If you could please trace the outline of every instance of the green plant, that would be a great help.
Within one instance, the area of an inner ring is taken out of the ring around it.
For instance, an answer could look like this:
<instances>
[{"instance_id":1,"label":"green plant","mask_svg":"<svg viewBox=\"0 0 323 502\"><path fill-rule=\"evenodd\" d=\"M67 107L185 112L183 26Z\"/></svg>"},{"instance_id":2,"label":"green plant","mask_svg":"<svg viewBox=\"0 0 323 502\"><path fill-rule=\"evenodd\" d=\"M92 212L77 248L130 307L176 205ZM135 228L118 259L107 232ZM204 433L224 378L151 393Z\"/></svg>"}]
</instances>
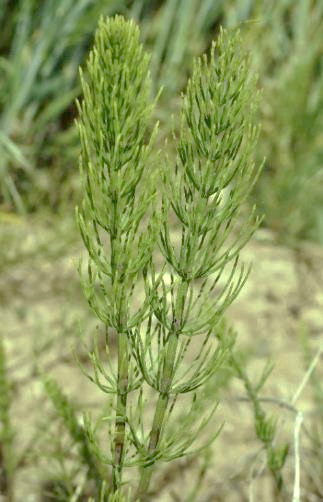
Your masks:
<instances>
[{"instance_id":1,"label":"green plant","mask_svg":"<svg viewBox=\"0 0 323 502\"><path fill-rule=\"evenodd\" d=\"M1 2L0 7L1 38L0 81L0 201L23 213L34 208L40 201L55 205L57 194L62 198L62 190L55 190L55 186L61 186L68 175L71 161L78 153L77 137L73 123L71 105L80 90L77 81L77 70L84 57L99 12L113 13L121 0L82 0L76 3L71 0L20 0L16 2Z\"/></svg>"},{"instance_id":2,"label":"green plant","mask_svg":"<svg viewBox=\"0 0 323 502\"><path fill-rule=\"evenodd\" d=\"M263 175L254 193L254 199L265 214L265 223L274 230L279 240L289 245L294 245L299 239L308 239L323 243L323 227L322 168L323 150L322 146L323 76L322 56L323 36L323 4L319 1L300 0L296 2L289 0L282 2L255 2L251 15L258 21L245 26L245 40L252 49L255 64L261 76L261 84L264 90L261 111L262 128L257 149L259 158L267 157Z\"/></svg>"},{"instance_id":3,"label":"green plant","mask_svg":"<svg viewBox=\"0 0 323 502\"><path fill-rule=\"evenodd\" d=\"M215 3L211 0L174 0L168 0L160 5L152 19L143 15L140 17L142 34L147 45L151 45L152 57L152 75L153 85L156 89L160 86L164 87L165 100L176 97L185 84L186 73L191 63L192 55L200 52L205 48L206 40L209 36L210 27L218 21L223 8L223 0ZM194 21L194 29L192 33L191 26Z\"/></svg>"},{"instance_id":4,"label":"green plant","mask_svg":"<svg viewBox=\"0 0 323 502\"><path fill-rule=\"evenodd\" d=\"M237 276L239 252L259 224L254 208L245 220L241 217L241 209L260 172L251 159L259 131L254 119L259 98L256 89L256 78L250 69L249 59L242 51L238 34L221 31L217 43L213 42L210 57L197 58L182 101L181 121L175 159L156 155L153 144L158 128L150 126L150 118L155 102L150 95L149 58L139 41L139 30L133 22L117 17L112 19L101 18L85 74L80 73L84 99L78 106L80 117L78 122L82 151L80 159L83 199L77 217L83 241L89 256L87 262L80 265L82 284L90 306L106 328L106 354L97 348L89 353L94 371L87 376L109 397L110 413L94 425L89 415L85 415L85 426L93 449L100 461L112 467L112 485L108 488L114 492L122 489L125 468L139 467L140 479L135 500L149 498L149 486L155 464L160 461L170 461L199 450L214 440L220 430L211 432L207 427L216 408L202 412L196 390L204 385L229 359L234 339L224 320L225 311L238 295L248 275L242 266ZM190 410L181 420L181 436L173 425L178 417L177 401L183 399ZM146 416L147 399L151 394L155 397L151 426ZM118 342L116 358L112 357L109 340L113 331ZM177 222L178 240L171 226L171 212ZM102 432L102 422L107 424L108 442ZM205 432L206 440L197 439Z\"/></svg>"},{"instance_id":5,"label":"green plant","mask_svg":"<svg viewBox=\"0 0 323 502\"><path fill-rule=\"evenodd\" d=\"M276 427L276 418L268 415L264 410L260 399L259 394L267 380L273 368L270 363L265 366L259 379L256 383L251 381L245 370L243 361L236 355L232 355L232 366L243 383L247 394L253 407L255 430L257 438L262 442L266 455L267 466L272 476L274 482L276 495L278 496L283 493L286 494L286 486L285 488L282 472L289 450L289 443L277 446L273 443L277 432Z\"/></svg>"},{"instance_id":6,"label":"green plant","mask_svg":"<svg viewBox=\"0 0 323 502\"><path fill-rule=\"evenodd\" d=\"M320 473L323 467L323 389L322 378L319 365L319 362L323 354L323 347L322 343L314 353L311 342L309 330L305 323L300 324L300 341L304 359L304 369L306 369L306 373L304 378L305 382L302 387L308 382L312 392L312 396L313 410L309 413L304 412L304 424L303 428L306 435L306 445L307 457L305 463L302 458L303 466L303 484L306 484L306 493L313 494L318 500L323 497L323 488Z\"/></svg>"},{"instance_id":7,"label":"green plant","mask_svg":"<svg viewBox=\"0 0 323 502\"><path fill-rule=\"evenodd\" d=\"M212 0L167 0L163 2L140 0L135 2L131 13L140 23L142 37L146 46L151 53L151 72L153 91L163 87L162 94L156 114L160 122L160 137L167 137L169 133L169 117L174 111L174 107L178 106L180 92L184 89L193 57L207 49L211 44L214 34L214 27L219 24L224 4L223 0L216 2ZM194 30L190 29L194 23Z\"/></svg>"},{"instance_id":8,"label":"green plant","mask_svg":"<svg viewBox=\"0 0 323 502\"><path fill-rule=\"evenodd\" d=\"M75 409L64 394L57 383L53 378L47 376L43 378L43 382L46 393L49 397L62 420L71 437L78 448L80 462L87 467L87 474L88 480L93 480L98 488L100 490L101 482L101 474L96 464L96 460L89 448L89 443L83 427L78 422Z\"/></svg>"}]
</instances>

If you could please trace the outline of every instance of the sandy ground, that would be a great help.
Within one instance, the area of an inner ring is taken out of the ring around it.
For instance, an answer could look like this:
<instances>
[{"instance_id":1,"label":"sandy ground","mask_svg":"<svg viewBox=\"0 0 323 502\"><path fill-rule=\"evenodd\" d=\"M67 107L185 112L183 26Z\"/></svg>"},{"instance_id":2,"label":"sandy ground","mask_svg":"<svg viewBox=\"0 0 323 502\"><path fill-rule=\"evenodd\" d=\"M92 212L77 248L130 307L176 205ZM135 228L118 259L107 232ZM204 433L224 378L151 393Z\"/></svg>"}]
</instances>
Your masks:
<instances>
[{"instance_id":1,"label":"sandy ground","mask_svg":"<svg viewBox=\"0 0 323 502\"><path fill-rule=\"evenodd\" d=\"M82 248L70 223L58 226L36 220L28 223L19 220L2 224L0 291L1 331L7 353L8 372L12 387L12 405L11 412L16 433L15 444L17 458L23 458L16 478L16 502L44 501L41 486L59 471L52 459L55 448L60 448L57 439L58 421L52 422L53 411L44 394L42 385L35 375L39 369L44 369L54 375L68 396L80 405L80 410L96 410L102 397L91 383L82 375L70 352L82 331L87 335L95 329L96 321L90 314L81 290L76 269L76 264ZM294 436L297 413L284 406L289 403L303 413L303 425L300 432L301 462L301 501L323 501L323 462L313 455L306 431L311 430L322 418L314 399L313 387L308 381L301 390L301 384L309 364L305 357L302 339L306 338L313 358L323 341L323 248L307 243L300 244L298 250L291 250L276 244L273 234L265 230L259 230L241 254L242 261L253 264L252 272L240 296L230 308L228 315L239 336L236 347L246 355L248 372L252 381L257 380L267 360L273 361L275 367L260 395L268 400L263 403L264 410L278 419L277 443L290 442L290 450L284 470L287 490L286 500L292 500L295 471ZM224 421L224 428L210 451L210 463L201 490L195 500L199 502L271 501L280 500L274 493L270 475L264 465L262 447L255 435L251 405L240 381L233 377L217 397L222 398L212 426L216 427ZM152 500L164 502L172 501L189 502L187 495L192 489L199 472L199 462L193 457L162 468L154 481L157 491ZM315 375L322 376L322 354L316 364ZM293 402L297 390L301 391L297 400Z\"/></svg>"}]
</instances>

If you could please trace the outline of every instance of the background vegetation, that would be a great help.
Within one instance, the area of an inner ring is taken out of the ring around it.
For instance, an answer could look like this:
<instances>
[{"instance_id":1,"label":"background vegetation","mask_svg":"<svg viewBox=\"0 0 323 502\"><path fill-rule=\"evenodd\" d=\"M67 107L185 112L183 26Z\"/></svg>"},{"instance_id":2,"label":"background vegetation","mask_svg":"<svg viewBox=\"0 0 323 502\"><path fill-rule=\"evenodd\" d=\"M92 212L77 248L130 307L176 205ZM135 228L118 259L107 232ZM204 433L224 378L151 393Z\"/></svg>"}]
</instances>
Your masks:
<instances>
[{"instance_id":1,"label":"background vegetation","mask_svg":"<svg viewBox=\"0 0 323 502\"><path fill-rule=\"evenodd\" d=\"M165 148L164 139L178 123L179 96L185 85L192 66L192 57L209 48L221 25L228 27L240 26L243 41L250 52L262 92L260 119L262 126L256 154L257 163L266 157L264 171L250 199L265 216L260 236L270 243L247 255L260 260L265 255L267 264L264 275L255 273L255 291L262 291L261 282L276 278L271 290L264 293L262 305L257 303L257 294L246 296L246 306L254 301L253 310L241 331L242 344L235 363L239 380L228 370L205 395L206 401L225 391L230 396L241 396L243 382L248 402L243 409L247 432L245 438L230 435L231 455L251 436L260 442L240 453L246 460L237 476L222 470L223 483L214 487L206 475L207 467L218 460L211 452L186 464L178 463L172 474L165 469L156 486L156 500L176 500L176 482L191 468L197 480L186 500L261 500L290 499L295 492L298 460L301 467L301 500L317 501L323 498L323 473L322 388L319 377L323 326L321 309L323 296L321 284L323 228L323 3L319 0L164 0L0 0L0 213L1 257L0 298L2 310L0 360L0 491L9 500L21 500L21 494L29 493L32 500L69 500L88 500L80 498L91 493L96 474L83 440L79 409L98 406L90 388L84 403L79 388L86 388L85 378L80 377L71 356L71 344L76 344L81 330L86 336L96 328L82 295L74 265L81 249L79 234L74 221L74 208L80 197L78 158L80 147L74 120L76 116L75 100L80 94L78 67L84 63L92 42L99 15L123 14L139 21L145 47L152 53L152 76L154 91L164 86L155 115L161 124L157 148ZM260 366L272 355L276 366L294 366L295 374L284 373L279 383L266 367L263 376ZM231 313L238 328L246 308ZM305 403L298 406L298 398L309 388ZM287 309L292 320L287 334L285 322ZM303 450L298 454L299 437L304 437ZM62 387L76 405L72 405L62 393ZM246 374L241 371L242 362L251 369ZM262 393L270 380L266 400ZM283 410L290 414L283 422ZM273 321L263 312L272 312ZM173 484L172 493L164 488Z\"/></svg>"}]
</instances>

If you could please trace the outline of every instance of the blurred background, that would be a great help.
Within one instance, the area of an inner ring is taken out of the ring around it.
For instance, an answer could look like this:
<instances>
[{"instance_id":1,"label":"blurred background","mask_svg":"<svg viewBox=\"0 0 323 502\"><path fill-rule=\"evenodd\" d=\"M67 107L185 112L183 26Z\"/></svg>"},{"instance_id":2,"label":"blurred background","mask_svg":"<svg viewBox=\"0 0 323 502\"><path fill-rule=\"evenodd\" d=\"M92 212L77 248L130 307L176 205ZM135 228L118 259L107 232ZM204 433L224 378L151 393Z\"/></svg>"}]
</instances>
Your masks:
<instances>
[{"instance_id":1,"label":"blurred background","mask_svg":"<svg viewBox=\"0 0 323 502\"><path fill-rule=\"evenodd\" d=\"M270 0L265 2L254 0L138 0L134 1L118 0L0 0L1 38L0 45L0 214L5 219L7 214L24 215L47 211L54 214L61 210L67 216L78 197L79 184L77 163L79 144L75 126L75 99L80 93L78 67L84 63L91 44L99 15L123 14L136 19L140 24L143 40L152 57L152 75L155 93L164 85L158 113L164 135L168 135L172 124L171 115L177 113L180 93L185 87L193 57L208 49L220 26L240 27L246 47L250 50L263 94L260 116L262 131L256 156L258 161L266 156L265 170L254 194L254 199L265 216L264 225L274 230L279 239L290 243L296 239L308 239L323 243L323 184L322 163L323 155L322 110L323 104L322 31L323 5L321 1L299 0Z\"/></svg>"},{"instance_id":2,"label":"blurred background","mask_svg":"<svg viewBox=\"0 0 323 502\"><path fill-rule=\"evenodd\" d=\"M49 478L62 479L61 469L73 479L74 471L60 463L48 469L48 461L68 444L53 443L51 424L58 418L47 402L44 389L35 376L39 368L54 372L63 387L70 383L69 392L78 397L80 385L87 385L71 357L71 347L81 332L90 333L96 325L82 294L75 266L82 249L73 211L80 198L78 159L80 148L75 122L76 114L75 99L80 97L79 66L84 64L92 44L99 16L120 14L133 18L139 23L145 48L151 53L153 91L164 88L154 115L161 123L157 148L165 148L164 140L176 126L181 94L191 70L193 57L209 49L221 26L240 29L245 47L249 52L263 93L258 117L262 125L254 162L265 160L263 173L247 204L257 204L259 213L264 214L259 243L248 250L247 259L260 260L253 285L232 315L247 340L244 350L258 362L273 354L281 364L282 372L273 387L277 393L300 381L322 335L322 309L323 172L323 1L315 0L0 0L0 308L1 314L0 395L0 488L7 500L39 500L39 467L45 458ZM305 477L309 501L323 500L323 457L314 445L323 444L323 426L308 447L309 471ZM244 501L240 484L233 484L228 492L217 487L220 496L209 500ZM308 404L323 413L322 387L316 379ZM274 327L279 335L274 345L268 346ZM284 374L291 365L295 375ZM51 417L45 424L39 415ZM265 291L264 283L272 284Z\"/></svg>"}]
</instances>

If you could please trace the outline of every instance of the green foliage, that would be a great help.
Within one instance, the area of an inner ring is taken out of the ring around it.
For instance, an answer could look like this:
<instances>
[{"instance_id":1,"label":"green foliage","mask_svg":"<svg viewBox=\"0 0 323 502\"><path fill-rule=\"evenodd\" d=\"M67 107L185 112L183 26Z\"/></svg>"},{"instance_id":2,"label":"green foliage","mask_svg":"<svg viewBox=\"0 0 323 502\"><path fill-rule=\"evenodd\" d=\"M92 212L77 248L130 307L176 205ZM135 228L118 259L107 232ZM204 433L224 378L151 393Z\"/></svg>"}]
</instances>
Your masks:
<instances>
[{"instance_id":1,"label":"green foliage","mask_svg":"<svg viewBox=\"0 0 323 502\"><path fill-rule=\"evenodd\" d=\"M112 493L111 492L108 498L107 502L131 502L132 498L131 497L131 493L129 490L127 495L124 494L122 490L117 490L116 492ZM103 488L101 492L101 496L102 502L103 502L105 493L104 489Z\"/></svg>"},{"instance_id":2,"label":"green foliage","mask_svg":"<svg viewBox=\"0 0 323 502\"><path fill-rule=\"evenodd\" d=\"M83 288L90 306L106 328L106 365L97 347L90 354L94 375L87 375L104 393L111 395L110 410L102 421L108 424L111 455L100 446L101 423L93 424L90 416L85 415L85 424L93 450L101 461L112 466L113 491L121 490L124 466L139 466L141 474L137 496L141 499L147 498L153 467L159 461L169 461L199 450L213 441L220 430L208 434L207 441L195 450L190 448L208 425L216 408L216 404L205 414L194 391L189 412L181 420L183 433L180 437L171 425L177 399L198 389L219 370L228 358L234 338L224 322L224 312L237 296L248 276L243 267L236 279L239 252L259 223L252 210L245 223L241 223L241 207L253 186L261 169L250 160L260 131L254 120L259 97L248 58L241 49L239 34L221 31L217 44L213 42L210 57L197 58L183 99L176 159L157 159L152 150L156 127L151 129L150 120L154 104L150 96L149 59L139 41L139 29L118 15L115 19L101 18L85 74L81 73L84 102L77 104L80 115L78 123L82 149L80 164L83 193L82 207L76 212L81 234L89 256L88 263L80 266ZM145 391L147 384L156 395L155 409L150 434L145 423ZM170 224L170 210L177 217L181 235L180 244L174 242ZM108 339L112 329L117 335L117 368L111 357ZM163 265L157 272L155 261L159 249ZM189 346L194 337L194 358L189 360ZM231 269L223 284L223 275L227 265ZM159 189L162 209L157 209ZM140 286L142 291L138 299L134 295Z\"/></svg>"},{"instance_id":3,"label":"green foliage","mask_svg":"<svg viewBox=\"0 0 323 502\"><path fill-rule=\"evenodd\" d=\"M84 56L89 37L93 33L98 11L104 9L108 14L120 2L114 1L109 2L85 0L76 3L72 0L20 0L13 5L2 6L1 30L4 35L0 67L0 191L3 201L21 212L32 209L42 201L55 205L57 196L54 186L59 186L68 174L68 164L78 153L77 139L74 128L70 127L72 121L66 115L79 91L77 80L77 69ZM62 157L62 152L66 152L66 158Z\"/></svg>"},{"instance_id":4,"label":"green foliage","mask_svg":"<svg viewBox=\"0 0 323 502\"><path fill-rule=\"evenodd\" d=\"M98 502L105 502L107 499L107 502L131 502L131 496L129 491L128 494L129 495L125 495L121 492L123 491L118 490L115 492L110 494L106 500L106 496L107 494L106 491L106 486L103 482L100 492L99 497L98 499L89 498L87 502L96 502L96 500L98 500Z\"/></svg>"},{"instance_id":5,"label":"green foliage","mask_svg":"<svg viewBox=\"0 0 323 502\"><path fill-rule=\"evenodd\" d=\"M275 441L277 430L276 418L267 415L263 409L259 395L273 368L271 364L267 364L264 368L262 373L257 383L252 382L244 369L244 365L238 356L232 355L232 364L238 376L243 382L245 389L254 409L254 418L256 437L262 442L266 452L267 460L267 465L275 483L277 493L284 493L285 487L282 472L289 450L289 444L287 443L282 445L276 446Z\"/></svg>"},{"instance_id":6,"label":"green foliage","mask_svg":"<svg viewBox=\"0 0 323 502\"><path fill-rule=\"evenodd\" d=\"M115 491L120 484L125 446L127 394L139 385L136 368L132 365L127 336L133 328L140 326L147 314L148 301L133 314L130 309L138 276L148 265L154 243L154 222L146 224L142 221L149 211L155 196L150 158L154 132L147 145L148 121L154 105L150 98L150 81L148 71L149 59L139 41L139 30L133 22L128 23L121 17L106 21L102 17L95 38L95 46L90 54L87 67L88 79L80 75L85 99L78 107L80 114L79 128L82 148L81 169L84 197L82 209L77 215L83 240L91 259L88 265L87 277L83 279L84 288L90 305L108 329L114 328L118 334L118 374L114 378L107 375L97 358L93 360L97 383L100 372L109 386L99 385L104 392L117 394L116 413L113 459L106 460L114 465L113 478ZM140 180L145 189L145 196L137 190ZM102 295L95 292L98 279Z\"/></svg>"},{"instance_id":7,"label":"green foliage","mask_svg":"<svg viewBox=\"0 0 323 502\"><path fill-rule=\"evenodd\" d=\"M0 66L0 147L1 151L0 178L1 201L5 203L5 209L15 208L22 212L37 208L41 203L56 207L78 194L79 185L71 167L78 152L78 145L74 127L70 127L75 112L72 102L80 91L77 81L77 67L84 59L88 43L98 14L127 13L140 21L144 40L152 53L151 73L153 90L165 87L161 99L162 106L157 111L163 135L168 136L169 116L177 110L179 92L183 89L192 57L208 47L220 22L229 27L241 25L246 43L251 50L264 92L261 108L262 129L256 152L259 163L266 156L266 167L254 194L254 199L266 216L266 225L275 230L279 239L293 245L297 239L311 239L321 242L323 233L322 212L322 104L323 88L321 52L323 11L321 1L297 0L260 2L253 0L218 2L211 0L168 0L164 2L141 0L83 0L76 5L70 0L53 1L23 0L13 3L4 1L0 6L2 35L0 42L1 57Z\"/></svg>"},{"instance_id":8,"label":"green foliage","mask_svg":"<svg viewBox=\"0 0 323 502\"><path fill-rule=\"evenodd\" d=\"M293 245L300 239L310 239L323 243L323 179L322 174L323 144L322 140L323 112L323 68L322 63L323 29L323 4L319 1L300 0L296 2L289 0L285 2L273 2L259 3L252 12L259 22L248 25L246 37L253 49L253 56L261 77L264 93L261 111L262 128L258 152L259 157L266 156L266 163L263 175L255 192L256 204L263 209L266 215L266 224L276 232L280 241Z\"/></svg>"},{"instance_id":9,"label":"green foliage","mask_svg":"<svg viewBox=\"0 0 323 502\"><path fill-rule=\"evenodd\" d=\"M140 18L143 36L147 45L151 48L152 56L152 78L155 89L164 86L163 98L164 96L163 106L167 107L166 99L173 99L176 95L185 85L186 73L189 69L192 57L205 48L206 40L212 24L217 22L222 11L223 1L215 2L208 0L167 0L160 5L154 15L145 16L144 12ZM194 30L191 29L194 22Z\"/></svg>"},{"instance_id":10,"label":"green foliage","mask_svg":"<svg viewBox=\"0 0 323 502\"><path fill-rule=\"evenodd\" d=\"M44 386L46 393L53 404L57 413L61 418L70 436L78 447L80 462L86 466L89 480L94 480L98 488L101 483L101 475L96 463L96 459L90 449L87 435L84 428L80 425L76 415L76 411L71 403L67 398L55 380L45 375L43 379Z\"/></svg>"},{"instance_id":11,"label":"green foliage","mask_svg":"<svg viewBox=\"0 0 323 502\"><path fill-rule=\"evenodd\" d=\"M306 437L308 441L308 448L310 453L304 469L304 477L308 492L313 493L319 498L323 496L323 489L320 480L320 474L323 469L323 385L318 362L322 359L323 349L322 343L316 354L311 345L311 340L309 330L303 322L300 327L300 340L304 361L304 367L307 371L311 368L309 383L313 398L312 402L314 406L311 414L307 418Z\"/></svg>"},{"instance_id":12,"label":"green foliage","mask_svg":"<svg viewBox=\"0 0 323 502\"><path fill-rule=\"evenodd\" d=\"M84 199L82 209L77 215L83 240L92 260L88 270L87 296L91 306L101 320L118 330L124 330L129 321L129 327L143 316L145 312L140 312L130 320L120 318L119 310L121 303L126 307L131 299L137 274L147 265L153 241L151 237L146 237L143 231L138 235L137 230L154 197L153 187L149 188L151 177L151 165L148 160L151 153L151 143L146 145L145 138L148 133L147 120L152 111L153 105L150 100L150 82L148 76L149 57L144 54L139 42L139 32L135 25L131 25L131 30L122 24L122 18L117 18L118 24L107 24L101 19L95 42L95 49L91 52L88 62L88 83L81 72L81 79L85 100L78 106L81 118L79 128L82 147L81 166L82 183L84 188ZM109 264L104 251L106 244L99 236L102 230L110 235L110 245L111 259ZM97 272L105 302L102 304L94 293ZM142 177L145 181L145 198L138 201L139 197L137 186ZM110 288L103 281L111 282ZM111 308L107 309L106 302Z\"/></svg>"},{"instance_id":13,"label":"green foliage","mask_svg":"<svg viewBox=\"0 0 323 502\"><path fill-rule=\"evenodd\" d=\"M280 240L292 245L301 238L322 241L322 4L320 0L238 0L79 0L0 0L0 218L3 229L1 255L4 260L4 298L20 296L22 262L26 270L41 269L75 246L75 229L53 221L51 212L46 213L46 229L39 222L45 218L40 212L23 226L21 217L4 211L51 210L79 193L79 182L74 168L79 149L76 129L71 127L75 113L74 99L82 91L77 79L77 67L84 62L99 14L125 13L139 21L145 46L151 53L151 68L133 27L134 46L124 31L119 44L132 46L112 59L115 31L106 47L102 28L102 57L99 65L84 69L83 84L93 99L81 105L80 133L84 126L83 185L84 203L78 218L91 262L81 265L83 286L92 309L105 326L106 353L99 338L90 354L93 371L82 369L102 391L107 404L96 424L86 415L84 431L74 407L54 381L45 378L48 395L61 419L54 422L63 434L59 438L46 431L51 460L59 468L53 484L58 501L93 496L96 501L132 499L125 491L127 467L138 467L144 492L155 464L193 453L200 454L200 448L217 436L221 426L212 427L216 401L230 384L232 375L230 354L235 339L222 318L248 276L234 260L256 226L253 214L245 225L241 208L259 172L248 160L254 150L257 163L266 155L265 171L253 191L254 200L266 214L265 224L276 232ZM0 346L1 488L11 497L17 473L34 463L41 435L38 427L22 454L15 437L11 388L22 389L10 370L26 371L31 360L8 362L4 343ZM305 412L302 428L301 468L303 490L322 498L322 386L318 370L311 375L313 412ZM281 476L289 447L276 445L277 422L263 408L260 393L264 381L250 382L248 395L254 406L254 425L278 491L284 488ZM68 336L75 336L74 324L79 297L75 290L72 302L66 301L64 308L71 315L59 337L53 331L45 342L37 327L35 357L43 359ZM253 127L258 99L253 72L234 33L220 35L219 48L210 45L220 26L241 27L243 46L249 51L263 91L260 103L261 131ZM180 100L194 56L209 48L212 56L198 59L184 98ZM62 291L62 276L52 283L50 277L41 276L41 291ZM29 300L13 307L21 318L28 315ZM304 338L304 358L307 365L313 356L309 340ZM169 136L171 114L175 114L173 139L164 146L163 138ZM152 116L161 120L156 143ZM156 108L152 96L163 85L163 90ZM188 500L198 500L199 483ZM233 91L221 94L221 81ZM59 218L69 218L63 203ZM178 438L178 423L182 424L183 435ZM164 471L179 474L172 465ZM37 326L44 323L37 310ZM33 382L34 372L22 383ZM87 471L80 484L76 476ZM113 146L106 149L106 136ZM100 119L99 108L107 112ZM162 147L161 157L154 153ZM151 497L158 494L158 484Z\"/></svg>"}]
</instances>

